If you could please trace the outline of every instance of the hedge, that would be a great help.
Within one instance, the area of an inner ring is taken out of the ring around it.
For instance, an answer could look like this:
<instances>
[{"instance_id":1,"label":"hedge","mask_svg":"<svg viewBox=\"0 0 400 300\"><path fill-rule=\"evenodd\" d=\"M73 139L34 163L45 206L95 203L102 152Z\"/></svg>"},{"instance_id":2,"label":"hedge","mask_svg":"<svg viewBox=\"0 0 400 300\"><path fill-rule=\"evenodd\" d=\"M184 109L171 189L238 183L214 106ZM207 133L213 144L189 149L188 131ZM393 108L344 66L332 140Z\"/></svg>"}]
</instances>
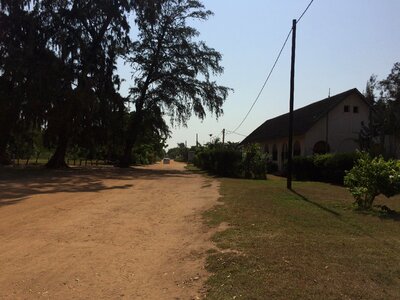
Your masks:
<instances>
[{"instance_id":1,"label":"hedge","mask_svg":"<svg viewBox=\"0 0 400 300\"><path fill-rule=\"evenodd\" d=\"M347 171L351 170L359 157L359 153L341 153L337 154L325 154L302 157L298 156L293 158L293 176L298 180L310 180L326 182L338 184L343 184L344 177Z\"/></svg>"},{"instance_id":2,"label":"hedge","mask_svg":"<svg viewBox=\"0 0 400 300\"><path fill-rule=\"evenodd\" d=\"M194 165L202 169L223 177L231 177L255 179L266 179L266 156L261 151L260 147L256 145L251 145L242 151L236 147L227 145L212 145L212 147L206 147L198 150L194 159Z\"/></svg>"}]
</instances>

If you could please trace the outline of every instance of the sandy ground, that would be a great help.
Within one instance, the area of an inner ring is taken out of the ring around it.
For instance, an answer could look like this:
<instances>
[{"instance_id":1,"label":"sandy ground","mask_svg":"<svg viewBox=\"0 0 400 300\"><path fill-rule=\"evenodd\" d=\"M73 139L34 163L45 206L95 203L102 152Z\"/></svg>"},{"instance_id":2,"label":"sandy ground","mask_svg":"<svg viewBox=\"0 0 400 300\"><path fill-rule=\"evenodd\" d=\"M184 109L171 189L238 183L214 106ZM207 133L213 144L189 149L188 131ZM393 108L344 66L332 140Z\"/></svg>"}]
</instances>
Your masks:
<instances>
[{"instance_id":1,"label":"sandy ground","mask_svg":"<svg viewBox=\"0 0 400 300\"><path fill-rule=\"evenodd\" d=\"M202 222L201 213L216 204L218 197L218 182L184 170L184 165L173 162L169 165L157 164L149 167L121 170L112 168L104 169L57 171L0 171L0 299L191 299L201 299L204 295L203 284L209 274L204 270L205 252L214 246L210 241L211 231Z\"/></svg>"}]
</instances>

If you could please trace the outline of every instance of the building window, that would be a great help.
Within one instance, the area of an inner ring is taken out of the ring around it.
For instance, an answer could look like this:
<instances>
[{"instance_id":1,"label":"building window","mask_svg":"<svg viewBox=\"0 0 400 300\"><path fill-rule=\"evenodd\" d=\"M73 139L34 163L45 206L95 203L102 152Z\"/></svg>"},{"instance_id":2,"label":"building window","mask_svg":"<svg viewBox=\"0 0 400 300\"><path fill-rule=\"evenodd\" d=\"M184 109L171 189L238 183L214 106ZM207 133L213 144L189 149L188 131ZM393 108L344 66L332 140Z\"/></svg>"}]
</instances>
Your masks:
<instances>
[{"instance_id":1,"label":"building window","mask_svg":"<svg viewBox=\"0 0 400 300\"><path fill-rule=\"evenodd\" d=\"M297 141L296 141L293 146L293 156L300 156L301 154L301 147L299 142Z\"/></svg>"},{"instance_id":2,"label":"building window","mask_svg":"<svg viewBox=\"0 0 400 300\"><path fill-rule=\"evenodd\" d=\"M353 113L358 113L359 111L359 110L358 106L354 106L353 109Z\"/></svg>"},{"instance_id":3,"label":"building window","mask_svg":"<svg viewBox=\"0 0 400 300\"><path fill-rule=\"evenodd\" d=\"M349 110L349 105L345 105L344 108L344 112L349 112L350 108Z\"/></svg>"},{"instance_id":4,"label":"building window","mask_svg":"<svg viewBox=\"0 0 400 300\"><path fill-rule=\"evenodd\" d=\"M316 154L325 154L330 152L330 148L328 144L324 141L320 141L316 143L313 148L313 153Z\"/></svg>"},{"instance_id":5,"label":"building window","mask_svg":"<svg viewBox=\"0 0 400 300\"><path fill-rule=\"evenodd\" d=\"M264 153L269 153L269 148L268 144L265 144L264 147Z\"/></svg>"},{"instance_id":6,"label":"building window","mask_svg":"<svg viewBox=\"0 0 400 300\"><path fill-rule=\"evenodd\" d=\"M275 143L273 146L272 155L272 159L273 161L277 161L278 157L277 147Z\"/></svg>"},{"instance_id":7,"label":"building window","mask_svg":"<svg viewBox=\"0 0 400 300\"><path fill-rule=\"evenodd\" d=\"M281 153L281 157L282 161L285 161L288 157L288 148L287 144L283 144Z\"/></svg>"}]
</instances>

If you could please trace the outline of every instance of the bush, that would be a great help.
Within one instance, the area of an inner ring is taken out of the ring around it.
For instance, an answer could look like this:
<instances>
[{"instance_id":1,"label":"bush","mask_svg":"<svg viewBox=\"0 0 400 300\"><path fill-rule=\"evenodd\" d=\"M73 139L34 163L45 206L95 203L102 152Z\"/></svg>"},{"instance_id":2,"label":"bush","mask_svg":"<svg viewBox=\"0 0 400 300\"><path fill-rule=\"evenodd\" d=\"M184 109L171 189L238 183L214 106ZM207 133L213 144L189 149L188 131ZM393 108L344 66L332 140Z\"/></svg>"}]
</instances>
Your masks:
<instances>
[{"instance_id":1,"label":"bush","mask_svg":"<svg viewBox=\"0 0 400 300\"><path fill-rule=\"evenodd\" d=\"M238 177L256 179L266 179L266 156L261 151L260 147L256 145L252 145L246 148L243 152L238 149L236 145L232 144L223 145L221 144L212 145L199 149L196 154L194 160L194 165L204 170L206 170L217 175L227 177Z\"/></svg>"},{"instance_id":2,"label":"bush","mask_svg":"<svg viewBox=\"0 0 400 300\"><path fill-rule=\"evenodd\" d=\"M356 164L346 175L344 179L345 181L345 185L348 186L351 193L355 199L356 206L361 209L370 209L376 196L380 194L390 197L400 193L400 161L391 160L385 161L382 156L371 158L371 156L366 153L362 153Z\"/></svg>"},{"instance_id":3,"label":"bush","mask_svg":"<svg viewBox=\"0 0 400 300\"><path fill-rule=\"evenodd\" d=\"M278 173L278 164L274 162L269 158L267 158L267 163L266 167L267 169L267 173L272 174L276 173L277 171Z\"/></svg>"},{"instance_id":4,"label":"bush","mask_svg":"<svg viewBox=\"0 0 400 300\"><path fill-rule=\"evenodd\" d=\"M208 171L220 176L231 177L240 177L241 173L241 163L242 155L239 150L228 147L216 146L218 147L211 148L207 147L200 150L196 153L194 160L194 165L200 168Z\"/></svg>"},{"instance_id":5,"label":"bush","mask_svg":"<svg viewBox=\"0 0 400 300\"><path fill-rule=\"evenodd\" d=\"M255 179L266 179L267 165L267 159L266 155L261 150L260 146L256 144L252 144L247 146L243 154L242 165L244 178Z\"/></svg>"},{"instance_id":6,"label":"bush","mask_svg":"<svg viewBox=\"0 0 400 300\"><path fill-rule=\"evenodd\" d=\"M317 155L315 158L315 165L317 169L317 173L320 178L323 181L340 184L343 184L344 177L347 171L352 169L359 156L357 153L341 153L337 154L331 154Z\"/></svg>"},{"instance_id":7,"label":"bush","mask_svg":"<svg viewBox=\"0 0 400 300\"><path fill-rule=\"evenodd\" d=\"M313 180L339 184L343 184L343 179L346 173L344 173L352 168L358 158L358 153L341 153L337 154L323 154L305 157L297 157L293 158L293 175L298 180Z\"/></svg>"},{"instance_id":8,"label":"bush","mask_svg":"<svg viewBox=\"0 0 400 300\"><path fill-rule=\"evenodd\" d=\"M298 180L316 180L317 176L316 175L317 170L314 164L314 157L310 156L305 157L299 156L293 158L293 165L292 170L294 177Z\"/></svg>"}]
</instances>

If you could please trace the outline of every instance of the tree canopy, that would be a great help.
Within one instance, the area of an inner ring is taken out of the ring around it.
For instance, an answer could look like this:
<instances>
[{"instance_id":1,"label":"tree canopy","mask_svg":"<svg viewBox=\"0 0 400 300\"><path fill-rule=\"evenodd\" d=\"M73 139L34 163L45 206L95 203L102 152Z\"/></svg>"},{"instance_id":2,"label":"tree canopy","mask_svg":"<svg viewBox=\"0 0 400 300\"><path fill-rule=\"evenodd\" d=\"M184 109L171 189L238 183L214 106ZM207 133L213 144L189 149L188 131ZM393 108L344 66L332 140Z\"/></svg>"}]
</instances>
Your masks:
<instances>
[{"instance_id":1,"label":"tree canopy","mask_svg":"<svg viewBox=\"0 0 400 300\"><path fill-rule=\"evenodd\" d=\"M367 83L365 95L368 101L372 104L374 111L371 117L371 123L363 129L360 139L365 150L372 150L374 144L376 144L376 140L379 139L379 149L375 149L374 154L384 154L387 156L397 156L400 149L385 149L385 145L388 148L385 141L387 137L392 137L397 145L400 140L400 62L396 62L393 66L391 71L385 79L378 81L375 75L371 76Z\"/></svg>"},{"instance_id":2,"label":"tree canopy","mask_svg":"<svg viewBox=\"0 0 400 300\"><path fill-rule=\"evenodd\" d=\"M24 140L32 140L29 144L41 143L53 152L47 166L54 168L66 166L65 159L67 154L79 148L88 156L100 156L119 161L121 166L127 166L132 162L133 152L140 148L140 144L151 144L145 149L155 149L159 151L169 133L169 127L163 116L169 116L171 123L185 125L192 114L204 119L207 110L217 117L222 114L222 105L228 94L228 88L218 85L213 78L223 72L220 53L199 40L199 31L187 24L192 20L206 20L212 13L206 9L200 1L188 0L30 0L0 0L0 114L0 163L8 163L11 156L16 156L13 146ZM121 80L118 73L117 59L122 59L132 67L132 81L129 97L123 97L120 92ZM41 139L28 139L34 131L40 135ZM138 33L133 40L131 23ZM129 17L135 20L129 23ZM128 109L132 103L133 110Z\"/></svg>"}]
</instances>

